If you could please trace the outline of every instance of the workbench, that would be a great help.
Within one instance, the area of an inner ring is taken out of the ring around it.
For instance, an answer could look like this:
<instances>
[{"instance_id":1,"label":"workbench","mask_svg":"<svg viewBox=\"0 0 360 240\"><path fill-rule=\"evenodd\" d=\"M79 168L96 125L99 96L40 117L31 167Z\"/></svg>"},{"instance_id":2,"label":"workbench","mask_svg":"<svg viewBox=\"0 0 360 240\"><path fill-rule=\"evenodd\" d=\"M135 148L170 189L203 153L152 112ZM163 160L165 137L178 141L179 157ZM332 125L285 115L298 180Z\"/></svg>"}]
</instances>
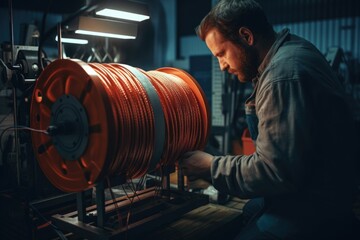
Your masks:
<instances>
[{"instance_id":1,"label":"workbench","mask_svg":"<svg viewBox=\"0 0 360 240\"><path fill-rule=\"evenodd\" d=\"M235 236L241 226L241 210L230 207L210 203L193 210L186 214L176 221L165 225L159 229L149 234L146 234L147 239L168 240L199 240L204 239L208 240L227 239L231 239Z\"/></svg>"}]
</instances>

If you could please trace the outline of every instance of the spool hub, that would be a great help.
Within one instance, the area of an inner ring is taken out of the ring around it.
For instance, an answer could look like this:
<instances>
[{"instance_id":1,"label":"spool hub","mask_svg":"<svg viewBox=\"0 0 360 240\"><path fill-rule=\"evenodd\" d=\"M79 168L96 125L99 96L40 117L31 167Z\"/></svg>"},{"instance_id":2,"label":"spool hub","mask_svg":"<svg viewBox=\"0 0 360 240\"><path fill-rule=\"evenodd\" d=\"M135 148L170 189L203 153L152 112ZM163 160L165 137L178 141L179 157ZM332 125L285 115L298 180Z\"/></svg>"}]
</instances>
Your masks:
<instances>
[{"instance_id":1,"label":"spool hub","mask_svg":"<svg viewBox=\"0 0 360 240\"><path fill-rule=\"evenodd\" d=\"M75 160L80 158L83 154L87 146L88 140L89 129L87 116L85 110L79 101L74 97L70 95L64 95L58 98L51 108L51 115L50 126L54 127L52 131L52 140L55 147L62 158L66 160ZM51 129L49 129L50 133L51 135Z\"/></svg>"}]
</instances>

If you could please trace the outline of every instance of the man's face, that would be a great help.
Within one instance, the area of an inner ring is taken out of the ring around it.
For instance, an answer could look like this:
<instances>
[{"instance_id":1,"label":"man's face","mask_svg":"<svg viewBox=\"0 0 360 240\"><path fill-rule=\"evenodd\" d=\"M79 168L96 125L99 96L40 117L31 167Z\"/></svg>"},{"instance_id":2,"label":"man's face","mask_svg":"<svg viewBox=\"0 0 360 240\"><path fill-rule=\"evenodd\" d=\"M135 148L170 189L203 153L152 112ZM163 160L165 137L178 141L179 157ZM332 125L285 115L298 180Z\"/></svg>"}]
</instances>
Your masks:
<instances>
[{"instance_id":1,"label":"man's face","mask_svg":"<svg viewBox=\"0 0 360 240\"><path fill-rule=\"evenodd\" d=\"M236 75L240 82L247 82L252 80L256 76L258 65L259 67L258 55L254 48L245 44L236 44L229 40L223 37L223 36L215 27L208 32L206 36L205 41L208 47L214 56L218 59L220 67L222 71L227 71L231 74Z\"/></svg>"}]
</instances>

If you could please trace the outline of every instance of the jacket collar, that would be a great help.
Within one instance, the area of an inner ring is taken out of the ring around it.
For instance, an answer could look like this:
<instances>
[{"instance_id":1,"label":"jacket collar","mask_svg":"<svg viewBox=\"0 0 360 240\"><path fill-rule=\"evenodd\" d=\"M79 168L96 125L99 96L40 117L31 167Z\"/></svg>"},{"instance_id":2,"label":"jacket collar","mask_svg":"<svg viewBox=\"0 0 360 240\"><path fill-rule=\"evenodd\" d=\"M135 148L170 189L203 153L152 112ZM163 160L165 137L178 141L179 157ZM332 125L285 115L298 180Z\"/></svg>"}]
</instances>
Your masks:
<instances>
[{"instance_id":1,"label":"jacket collar","mask_svg":"<svg viewBox=\"0 0 360 240\"><path fill-rule=\"evenodd\" d=\"M284 29L278 33L275 41L258 68L258 76L260 76L264 71L275 54L286 39L290 34L289 30L290 29L286 28Z\"/></svg>"},{"instance_id":2,"label":"jacket collar","mask_svg":"<svg viewBox=\"0 0 360 240\"><path fill-rule=\"evenodd\" d=\"M246 101L246 105L252 104L253 106L255 103L255 97L257 90L258 85L258 81L261 75L270 62L273 57L280 47L290 35L289 29L287 28L284 29L278 33L275 41L266 55L262 62L258 68L258 72L256 76L252 80L252 82L254 89L252 93Z\"/></svg>"}]
</instances>

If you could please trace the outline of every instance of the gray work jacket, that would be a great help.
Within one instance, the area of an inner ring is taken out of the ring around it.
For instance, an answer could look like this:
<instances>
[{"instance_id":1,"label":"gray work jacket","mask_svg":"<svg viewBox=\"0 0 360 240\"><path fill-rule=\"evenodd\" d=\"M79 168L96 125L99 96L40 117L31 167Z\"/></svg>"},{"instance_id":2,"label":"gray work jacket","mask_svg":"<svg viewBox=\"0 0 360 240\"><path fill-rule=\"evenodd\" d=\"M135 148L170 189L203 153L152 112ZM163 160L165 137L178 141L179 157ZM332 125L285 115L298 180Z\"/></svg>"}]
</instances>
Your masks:
<instances>
[{"instance_id":1,"label":"gray work jacket","mask_svg":"<svg viewBox=\"0 0 360 240\"><path fill-rule=\"evenodd\" d=\"M311 43L299 37L289 33L289 30L285 29L277 35L276 40L258 69L258 76L255 82L255 106L258 119L258 135L256 141L256 152L251 155L229 156L215 156L212 163L211 170L212 180L214 187L223 192L238 196L242 198L265 197L274 198L288 196L295 196L304 200L317 199L320 205L327 201L329 207L339 204L339 200L349 203L354 185L353 172L354 149L352 145L353 133L352 118L347 104L342 85L324 57ZM333 199L329 203L328 197Z\"/></svg>"}]
</instances>

